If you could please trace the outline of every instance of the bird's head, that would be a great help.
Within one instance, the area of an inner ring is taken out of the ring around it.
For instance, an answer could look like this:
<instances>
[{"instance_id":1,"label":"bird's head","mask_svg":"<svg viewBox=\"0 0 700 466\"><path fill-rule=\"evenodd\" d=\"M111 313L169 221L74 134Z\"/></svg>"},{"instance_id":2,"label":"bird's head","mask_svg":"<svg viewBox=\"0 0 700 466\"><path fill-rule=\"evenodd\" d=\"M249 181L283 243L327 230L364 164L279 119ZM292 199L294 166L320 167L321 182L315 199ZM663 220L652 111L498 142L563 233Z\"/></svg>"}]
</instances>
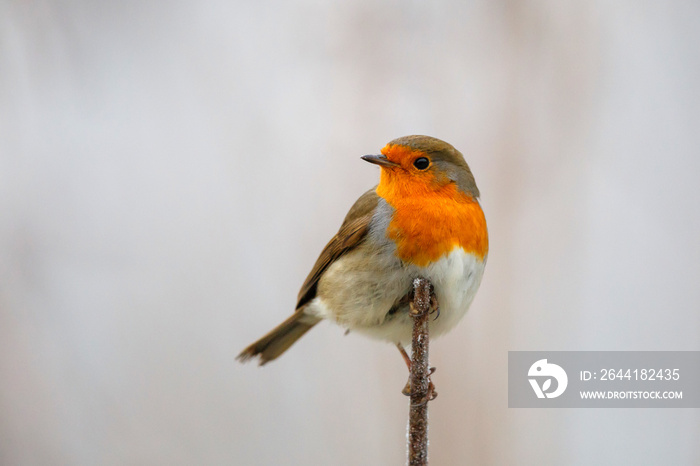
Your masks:
<instances>
[{"instance_id":1,"label":"bird's head","mask_svg":"<svg viewBox=\"0 0 700 466\"><path fill-rule=\"evenodd\" d=\"M378 193L383 191L392 196L412 196L441 191L447 188L455 188L462 193L474 199L479 197L479 192L470 169L461 153L451 145L439 139L427 136L415 135L398 138L388 143L381 151L381 155L366 155L361 158L382 168Z\"/></svg>"}]
</instances>

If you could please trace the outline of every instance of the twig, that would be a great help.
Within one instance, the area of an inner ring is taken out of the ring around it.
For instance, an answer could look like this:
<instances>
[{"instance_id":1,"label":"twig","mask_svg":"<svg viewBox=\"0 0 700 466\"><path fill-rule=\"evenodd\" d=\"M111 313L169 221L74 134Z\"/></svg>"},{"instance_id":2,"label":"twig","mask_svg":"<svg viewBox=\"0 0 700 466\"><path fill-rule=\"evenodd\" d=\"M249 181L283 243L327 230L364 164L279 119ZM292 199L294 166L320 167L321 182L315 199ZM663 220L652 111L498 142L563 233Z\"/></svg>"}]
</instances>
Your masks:
<instances>
[{"instance_id":1,"label":"twig","mask_svg":"<svg viewBox=\"0 0 700 466\"><path fill-rule=\"evenodd\" d=\"M410 403L408 440L409 444L408 459L409 465L427 465L428 451L428 401L433 398L433 388L429 378L430 374L428 353L429 341L429 317L431 304L432 284L426 279L421 277L414 280L414 296L411 306L410 314L414 319L410 379Z\"/></svg>"}]
</instances>

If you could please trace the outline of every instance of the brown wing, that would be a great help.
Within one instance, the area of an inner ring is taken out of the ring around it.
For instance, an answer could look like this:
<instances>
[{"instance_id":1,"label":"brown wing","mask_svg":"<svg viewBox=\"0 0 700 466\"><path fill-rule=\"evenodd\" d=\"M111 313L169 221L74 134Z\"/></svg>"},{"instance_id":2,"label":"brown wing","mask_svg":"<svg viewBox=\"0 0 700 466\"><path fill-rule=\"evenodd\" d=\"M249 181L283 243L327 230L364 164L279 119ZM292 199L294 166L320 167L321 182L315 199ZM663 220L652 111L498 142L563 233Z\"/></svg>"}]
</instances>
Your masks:
<instances>
[{"instance_id":1,"label":"brown wing","mask_svg":"<svg viewBox=\"0 0 700 466\"><path fill-rule=\"evenodd\" d=\"M358 246L366 237L371 219L379 198L373 188L365 193L357 200L348 213L339 231L324 248L298 294L297 310L315 297L319 279L332 263L344 254Z\"/></svg>"}]
</instances>

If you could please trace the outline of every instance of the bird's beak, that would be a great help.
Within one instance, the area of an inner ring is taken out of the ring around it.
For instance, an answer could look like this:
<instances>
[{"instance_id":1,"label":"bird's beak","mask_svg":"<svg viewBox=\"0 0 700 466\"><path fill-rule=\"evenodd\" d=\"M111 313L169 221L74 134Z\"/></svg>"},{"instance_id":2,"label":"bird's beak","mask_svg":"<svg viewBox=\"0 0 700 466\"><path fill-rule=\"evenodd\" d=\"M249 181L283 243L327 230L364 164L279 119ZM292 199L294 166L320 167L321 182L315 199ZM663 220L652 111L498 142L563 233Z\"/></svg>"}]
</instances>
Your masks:
<instances>
[{"instance_id":1,"label":"bird's beak","mask_svg":"<svg viewBox=\"0 0 700 466\"><path fill-rule=\"evenodd\" d=\"M366 155L361 157L364 160L371 163L379 165L383 167L397 167L401 165L388 160L384 155Z\"/></svg>"}]
</instances>

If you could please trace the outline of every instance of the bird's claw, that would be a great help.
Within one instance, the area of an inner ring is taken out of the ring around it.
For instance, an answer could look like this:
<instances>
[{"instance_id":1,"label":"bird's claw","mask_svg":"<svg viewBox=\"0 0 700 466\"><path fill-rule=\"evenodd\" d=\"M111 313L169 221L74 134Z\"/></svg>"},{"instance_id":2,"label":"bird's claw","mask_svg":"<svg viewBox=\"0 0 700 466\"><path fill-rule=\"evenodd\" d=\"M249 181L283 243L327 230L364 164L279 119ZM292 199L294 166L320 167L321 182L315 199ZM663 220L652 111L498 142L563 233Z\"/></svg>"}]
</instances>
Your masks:
<instances>
[{"instance_id":1,"label":"bird's claw","mask_svg":"<svg viewBox=\"0 0 700 466\"><path fill-rule=\"evenodd\" d=\"M421 406L425 404L429 401L436 399L438 394L435 389L435 385L431 382L429 382L428 389L425 395L422 399L412 406ZM412 396L410 385L410 379L403 389L401 393L407 396Z\"/></svg>"},{"instance_id":2,"label":"bird's claw","mask_svg":"<svg viewBox=\"0 0 700 466\"><path fill-rule=\"evenodd\" d=\"M414 317L417 316L421 315L421 313L412 301L409 304L409 314Z\"/></svg>"},{"instance_id":3,"label":"bird's claw","mask_svg":"<svg viewBox=\"0 0 700 466\"><path fill-rule=\"evenodd\" d=\"M437 298L435 294L431 293L430 298L431 302L430 303L430 309L429 313L431 314L436 313L436 315L433 320L437 320L437 319L440 315L440 311L439 304Z\"/></svg>"},{"instance_id":4,"label":"bird's claw","mask_svg":"<svg viewBox=\"0 0 700 466\"><path fill-rule=\"evenodd\" d=\"M413 405L417 406L421 406L430 401L434 400L438 394L432 381L429 379L428 389L425 396L417 403ZM402 394L406 396L412 396L410 376L409 375L409 379L406 384L402 390ZM429 367L428 378L436 371L436 367Z\"/></svg>"},{"instance_id":5,"label":"bird's claw","mask_svg":"<svg viewBox=\"0 0 700 466\"><path fill-rule=\"evenodd\" d=\"M435 387L433 383L431 382L428 387L428 391L423 399L416 403L412 405L415 406L421 406L425 405L428 401L431 401L437 398L438 393L435 391Z\"/></svg>"}]
</instances>

